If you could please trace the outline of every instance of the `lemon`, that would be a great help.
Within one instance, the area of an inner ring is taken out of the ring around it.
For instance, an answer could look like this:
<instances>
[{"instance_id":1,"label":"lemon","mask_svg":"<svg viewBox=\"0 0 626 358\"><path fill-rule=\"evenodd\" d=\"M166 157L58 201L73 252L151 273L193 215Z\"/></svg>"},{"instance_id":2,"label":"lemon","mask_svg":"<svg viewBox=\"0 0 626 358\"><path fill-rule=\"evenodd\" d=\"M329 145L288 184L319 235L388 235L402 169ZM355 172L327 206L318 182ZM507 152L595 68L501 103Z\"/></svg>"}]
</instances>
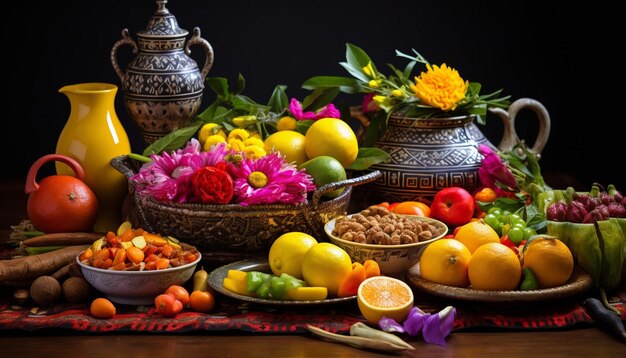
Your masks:
<instances>
[{"instance_id":1,"label":"lemon","mask_svg":"<svg viewBox=\"0 0 626 358\"><path fill-rule=\"evenodd\" d=\"M264 142L264 148L267 153L274 151L279 152L286 157L286 161L289 163L295 162L296 165L301 164L308 160L305 150L305 136L298 132L290 130L285 130L276 132L267 137Z\"/></svg>"},{"instance_id":2,"label":"lemon","mask_svg":"<svg viewBox=\"0 0 626 358\"><path fill-rule=\"evenodd\" d=\"M289 130L295 130L297 126L297 120L293 118L288 116L284 116L277 121L276 126L277 124L277 129L278 131Z\"/></svg>"},{"instance_id":3,"label":"lemon","mask_svg":"<svg viewBox=\"0 0 626 358\"><path fill-rule=\"evenodd\" d=\"M219 124L215 123L205 123L200 129L198 133L198 140L204 148L205 141L206 143L207 138L213 135L218 135L225 139L226 139L226 133Z\"/></svg>"},{"instance_id":4,"label":"lemon","mask_svg":"<svg viewBox=\"0 0 626 358\"><path fill-rule=\"evenodd\" d=\"M298 169L306 169L307 174L311 175L315 184L318 188L326 184L346 180L347 176L345 170L339 161L332 157L328 156L319 156L305 162L298 166ZM324 193L324 196L332 198L340 195L345 189L345 187Z\"/></svg>"},{"instance_id":5,"label":"lemon","mask_svg":"<svg viewBox=\"0 0 626 358\"><path fill-rule=\"evenodd\" d=\"M318 243L314 237L302 232L289 232L278 237L272 244L269 251L268 260L271 269L274 274L279 276L283 273L286 273L297 278L302 279L302 264L305 253L313 246Z\"/></svg>"},{"instance_id":6,"label":"lemon","mask_svg":"<svg viewBox=\"0 0 626 358\"><path fill-rule=\"evenodd\" d=\"M373 276L363 281L359 286L357 293L357 302L359 309L362 314L370 323L377 324L380 319L384 317L392 318L398 322L403 322L408 316L414 302L414 296L411 288L404 281L394 278L386 276Z\"/></svg>"},{"instance_id":7,"label":"lemon","mask_svg":"<svg viewBox=\"0 0 626 358\"><path fill-rule=\"evenodd\" d=\"M328 290L328 295L335 298L340 284L352 271L352 261L347 252L338 246L328 242L323 242L313 245L305 254L302 261L302 276L309 286L315 286L326 287Z\"/></svg>"},{"instance_id":8,"label":"lemon","mask_svg":"<svg viewBox=\"0 0 626 358\"><path fill-rule=\"evenodd\" d=\"M333 118L323 118L314 122L309 128L306 133L305 150L307 157L310 159L323 155L330 156L337 159L345 169L355 160L358 154L358 142L355 134L349 125L341 119Z\"/></svg>"}]
</instances>

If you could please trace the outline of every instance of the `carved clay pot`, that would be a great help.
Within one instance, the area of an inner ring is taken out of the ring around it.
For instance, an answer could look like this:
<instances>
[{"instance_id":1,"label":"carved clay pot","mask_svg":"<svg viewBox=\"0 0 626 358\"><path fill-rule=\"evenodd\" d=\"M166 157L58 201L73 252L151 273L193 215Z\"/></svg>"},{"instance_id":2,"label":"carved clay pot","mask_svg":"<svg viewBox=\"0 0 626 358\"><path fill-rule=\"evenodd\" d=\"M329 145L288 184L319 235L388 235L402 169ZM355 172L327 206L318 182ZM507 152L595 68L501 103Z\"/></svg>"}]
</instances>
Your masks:
<instances>
[{"instance_id":1,"label":"carved clay pot","mask_svg":"<svg viewBox=\"0 0 626 358\"><path fill-rule=\"evenodd\" d=\"M174 130L187 125L192 122L200 107L205 79L212 65L214 56L211 45L201 37L199 28L195 27L191 38L186 42L187 31L179 27L176 19L165 6L168 1L156 1L157 9L145 30L137 33L137 43L130 37L127 28L122 30L122 38L115 43L111 51L111 62L122 83L125 107L133 120L139 127L146 145L150 144ZM117 62L117 52L120 46L129 45L137 56L128 63L124 73ZM201 45L207 57L201 71L197 64L189 55L191 45Z\"/></svg>"},{"instance_id":2,"label":"carved clay pot","mask_svg":"<svg viewBox=\"0 0 626 358\"><path fill-rule=\"evenodd\" d=\"M430 204L435 194L443 188L454 186L462 187L471 192L480 186L478 171L482 161L482 156L477 149L480 143L496 148L484 135L475 123L475 116L463 116L447 118L410 118L399 115L391 115L388 121L387 129L375 145L389 154L389 158L384 162L371 166L371 170L378 170L383 174L375 181L363 186L358 190L368 204L379 202L422 201ZM499 109L491 110L503 120L504 128L503 137L497 148L504 151L509 150L519 141L515 129L515 118L520 109L527 108L531 109L538 115L539 127L537 138L531 150L538 156L547 142L550 130L550 117L544 106L535 100L524 98L513 102L507 111Z\"/></svg>"}]
</instances>

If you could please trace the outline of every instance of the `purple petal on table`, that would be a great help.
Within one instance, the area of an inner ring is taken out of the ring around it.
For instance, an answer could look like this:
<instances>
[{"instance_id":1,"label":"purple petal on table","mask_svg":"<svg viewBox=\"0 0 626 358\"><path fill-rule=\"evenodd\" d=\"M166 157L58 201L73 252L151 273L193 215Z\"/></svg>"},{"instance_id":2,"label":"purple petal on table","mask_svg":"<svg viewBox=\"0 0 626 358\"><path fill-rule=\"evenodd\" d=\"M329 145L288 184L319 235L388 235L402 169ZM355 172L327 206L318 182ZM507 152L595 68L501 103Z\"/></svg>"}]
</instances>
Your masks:
<instances>
[{"instance_id":1,"label":"purple petal on table","mask_svg":"<svg viewBox=\"0 0 626 358\"><path fill-rule=\"evenodd\" d=\"M454 323L456 314L456 310L454 307L448 306L438 313L427 318L422 331L423 338L426 342L436 344L442 346L446 345L445 339L452 330Z\"/></svg>"},{"instance_id":2,"label":"purple petal on table","mask_svg":"<svg viewBox=\"0 0 626 358\"><path fill-rule=\"evenodd\" d=\"M393 319L391 318L384 317L379 320L378 324L381 329L386 332L393 332L404 333L405 331L404 327Z\"/></svg>"},{"instance_id":3,"label":"purple petal on table","mask_svg":"<svg viewBox=\"0 0 626 358\"><path fill-rule=\"evenodd\" d=\"M428 313L426 313L416 307L413 307L410 312L407 318L403 323L405 331L411 336L415 336L419 334L422 330L424 326L425 320L431 315Z\"/></svg>"}]
</instances>

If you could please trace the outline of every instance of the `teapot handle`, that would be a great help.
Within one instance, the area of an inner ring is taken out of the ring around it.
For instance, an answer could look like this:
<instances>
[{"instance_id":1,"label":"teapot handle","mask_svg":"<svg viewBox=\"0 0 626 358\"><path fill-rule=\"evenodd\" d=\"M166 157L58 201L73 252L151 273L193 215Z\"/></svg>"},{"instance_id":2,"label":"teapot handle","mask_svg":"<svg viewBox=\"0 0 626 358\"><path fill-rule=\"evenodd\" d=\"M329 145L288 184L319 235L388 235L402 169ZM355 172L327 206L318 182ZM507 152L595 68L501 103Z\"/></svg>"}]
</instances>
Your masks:
<instances>
[{"instance_id":1,"label":"teapot handle","mask_svg":"<svg viewBox=\"0 0 626 358\"><path fill-rule=\"evenodd\" d=\"M28 172L25 187L25 193L29 194L39 189L39 185L36 180L37 174L40 168L45 164L51 161L59 161L68 165L75 174L78 179L83 180L85 175L84 171L82 167L77 161L70 157L60 154L49 154L40 158L34 162Z\"/></svg>"},{"instance_id":2,"label":"teapot handle","mask_svg":"<svg viewBox=\"0 0 626 358\"><path fill-rule=\"evenodd\" d=\"M128 29L124 28L122 31L122 39L119 40L114 44L110 54L111 62L116 73L122 83L124 80L124 73L118 64L117 59L117 51L120 46L126 45L130 45L132 48L133 54L137 55L138 51L138 47L135 41L130 37Z\"/></svg>"},{"instance_id":3,"label":"teapot handle","mask_svg":"<svg viewBox=\"0 0 626 358\"><path fill-rule=\"evenodd\" d=\"M526 108L533 110L538 117L539 125L539 129L533 147L529 149L532 152L539 158L543 149L547 143L550 131L551 123L549 114L546 108L539 102L533 99L527 98L520 98L512 103L507 111L500 108L490 108L489 111L499 116L503 122L504 126L503 136L497 148L503 151L511 150L517 143L519 139L515 129L515 118L520 110Z\"/></svg>"},{"instance_id":4,"label":"teapot handle","mask_svg":"<svg viewBox=\"0 0 626 358\"><path fill-rule=\"evenodd\" d=\"M212 47L209 42L201 37L201 33L199 27L195 27L193 30L193 34L185 46L185 54L190 55L191 53L190 46L197 45L202 46L205 52L206 56L205 62L203 67L201 71L202 79L204 80L212 66L214 58L214 53Z\"/></svg>"}]
</instances>

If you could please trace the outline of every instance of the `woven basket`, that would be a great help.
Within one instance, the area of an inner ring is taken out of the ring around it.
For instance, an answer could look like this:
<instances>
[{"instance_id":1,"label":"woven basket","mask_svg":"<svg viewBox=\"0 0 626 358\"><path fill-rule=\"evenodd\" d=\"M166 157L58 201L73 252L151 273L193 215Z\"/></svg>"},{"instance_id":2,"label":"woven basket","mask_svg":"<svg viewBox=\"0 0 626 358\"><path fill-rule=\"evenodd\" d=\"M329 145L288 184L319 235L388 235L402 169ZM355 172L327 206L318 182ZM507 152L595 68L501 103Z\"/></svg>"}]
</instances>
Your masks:
<instances>
[{"instance_id":1,"label":"woven basket","mask_svg":"<svg viewBox=\"0 0 626 358\"><path fill-rule=\"evenodd\" d=\"M124 208L124 215L134 226L163 235L169 235L195 246L203 254L203 260L215 264L223 264L240 260L266 256L273 241L285 232L296 231L308 233L320 241L329 241L323 228L326 223L337 216L346 214L350 200L353 186L371 182L380 176L380 171L374 171L361 176L322 186L312 193L305 204L295 205L280 204L243 206L238 204L219 205L160 203L148 197L141 197L129 180L129 191ZM129 179L137 173L142 163L125 156L114 157L110 164ZM322 194L342 187L346 188L342 194L332 199L325 199Z\"/></svg>"}]
</instances>

